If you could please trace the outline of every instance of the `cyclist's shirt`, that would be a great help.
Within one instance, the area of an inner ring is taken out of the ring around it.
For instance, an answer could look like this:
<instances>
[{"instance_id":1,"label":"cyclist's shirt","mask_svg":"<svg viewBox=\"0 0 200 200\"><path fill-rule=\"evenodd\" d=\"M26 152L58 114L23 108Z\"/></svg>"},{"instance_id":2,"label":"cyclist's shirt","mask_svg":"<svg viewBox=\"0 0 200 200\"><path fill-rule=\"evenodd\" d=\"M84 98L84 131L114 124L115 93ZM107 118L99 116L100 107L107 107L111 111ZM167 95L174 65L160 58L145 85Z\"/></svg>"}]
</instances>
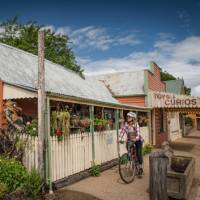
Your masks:
<instances>
[{"instance_id":1,"label":"cyclist's shirt","mask_svg":"<svg viewBox=\"0 0 200 200\"><path fill-rule=\"evenodd\" d=\"M120 138L122 138L126 137L126 140L129 141L141 140L143 138L141 138L139 125L140 124L136 123L132 125L127 124L129 123L125 123L124 127L121 130L120 134Z\"/></svg>"},{"instance_id":2,"label":"cyclist's shirt","mask_svg":"<svg viewBox=\"0 0 200 200\"><path fill-rule=\"evenodd\" d=\"M130 141L135 141L137 136L137 133L134 127L133 126L129 126L128 128L127 135L127 140Z\"/></svg>"}]
</instances>

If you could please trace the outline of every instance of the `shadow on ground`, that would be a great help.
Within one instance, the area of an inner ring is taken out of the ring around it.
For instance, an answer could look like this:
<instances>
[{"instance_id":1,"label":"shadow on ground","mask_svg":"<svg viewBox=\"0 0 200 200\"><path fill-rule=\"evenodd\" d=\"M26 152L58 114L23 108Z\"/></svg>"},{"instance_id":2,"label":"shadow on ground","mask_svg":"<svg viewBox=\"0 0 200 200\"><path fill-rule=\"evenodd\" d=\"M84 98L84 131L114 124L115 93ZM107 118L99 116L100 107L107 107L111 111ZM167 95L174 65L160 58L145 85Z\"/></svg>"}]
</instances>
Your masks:
<instances>
[{"instance_id":1,"label":"shadow on ground","mask_svg":"<svg viewBox=\"0 0 200 200\"><path fill-rule=\"evenodd\" d=\"M101 199L89 194L81 192L70 190L59 190L59 192L56 192L56 199L59 200L101 200Z\"/></svg>"}]
</instances>

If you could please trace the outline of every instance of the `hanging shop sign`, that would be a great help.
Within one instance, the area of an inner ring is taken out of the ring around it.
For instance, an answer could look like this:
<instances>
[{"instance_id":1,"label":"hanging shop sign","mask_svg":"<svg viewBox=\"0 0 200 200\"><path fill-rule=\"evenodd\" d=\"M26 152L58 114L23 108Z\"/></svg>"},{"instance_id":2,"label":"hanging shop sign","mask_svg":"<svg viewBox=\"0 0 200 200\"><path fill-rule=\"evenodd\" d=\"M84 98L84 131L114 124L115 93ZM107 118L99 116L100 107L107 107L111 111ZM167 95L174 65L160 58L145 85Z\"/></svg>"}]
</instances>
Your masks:
<instances>
[{"instance_id":1,"label":"hanging shop sign","mask_svg":"<svg viewBox=\"0 0 200 200\"><path fill-rule=\"evenodd\" d=\"M150 92L149 95L149 106L153 107L164 108L200 108L200 98L188 96L186 95L178 95L170 93L158 92Z\"/></svg>"}]
</instances>

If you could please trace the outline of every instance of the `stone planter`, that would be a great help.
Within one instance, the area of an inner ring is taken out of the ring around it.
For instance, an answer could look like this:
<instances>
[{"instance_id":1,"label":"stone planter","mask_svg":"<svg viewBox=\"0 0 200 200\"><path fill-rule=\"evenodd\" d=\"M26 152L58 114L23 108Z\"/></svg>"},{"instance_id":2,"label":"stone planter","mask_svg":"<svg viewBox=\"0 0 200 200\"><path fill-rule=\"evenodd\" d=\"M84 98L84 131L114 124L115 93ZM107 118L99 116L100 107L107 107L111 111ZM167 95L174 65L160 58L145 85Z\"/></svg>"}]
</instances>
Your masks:
<instances>
[{"instance_id":1,"label":"stone planter","mask_svg":"<svg viewBox=\"0 0 200 200\"><path fill-rule=\"evenodd\" d=\"M179 170L179 168L176 165L176 163L173 167L173 169L168 170L167 175L167 190L168 196L177 199L187 199L188 196L191 188L194 175L195 167L195 162L194 158L190 157L178 156L173 156L172 159L178 159L183 161L185 161L180 163L188 163L183 165L180 168L180 171L182 171L184 172L175 172ZM183 166L184 166L185 169L183 170ZM175 169L176 171L172 170Z\"/></svg>"}]
</instances>

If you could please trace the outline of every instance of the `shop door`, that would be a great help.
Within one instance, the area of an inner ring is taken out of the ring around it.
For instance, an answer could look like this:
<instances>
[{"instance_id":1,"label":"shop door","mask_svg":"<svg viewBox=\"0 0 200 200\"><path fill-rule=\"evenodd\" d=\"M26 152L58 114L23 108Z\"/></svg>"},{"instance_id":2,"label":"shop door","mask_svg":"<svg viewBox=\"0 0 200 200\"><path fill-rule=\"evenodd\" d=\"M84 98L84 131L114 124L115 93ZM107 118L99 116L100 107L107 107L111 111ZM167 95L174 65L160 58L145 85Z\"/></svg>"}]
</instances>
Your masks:
<instances>
[{"instance_id":1,"label":"shop door","mask_svg":"<svg viewBox=\"0 0 200 200\"><path fill-rule=\"evenodd\" d=\"M170 112L168 115L168 127L169 139L173 141L174 140L176 140L179 136L179 115L178 117L177 113L173 112Z\"/></svg>"}]
</instances>

